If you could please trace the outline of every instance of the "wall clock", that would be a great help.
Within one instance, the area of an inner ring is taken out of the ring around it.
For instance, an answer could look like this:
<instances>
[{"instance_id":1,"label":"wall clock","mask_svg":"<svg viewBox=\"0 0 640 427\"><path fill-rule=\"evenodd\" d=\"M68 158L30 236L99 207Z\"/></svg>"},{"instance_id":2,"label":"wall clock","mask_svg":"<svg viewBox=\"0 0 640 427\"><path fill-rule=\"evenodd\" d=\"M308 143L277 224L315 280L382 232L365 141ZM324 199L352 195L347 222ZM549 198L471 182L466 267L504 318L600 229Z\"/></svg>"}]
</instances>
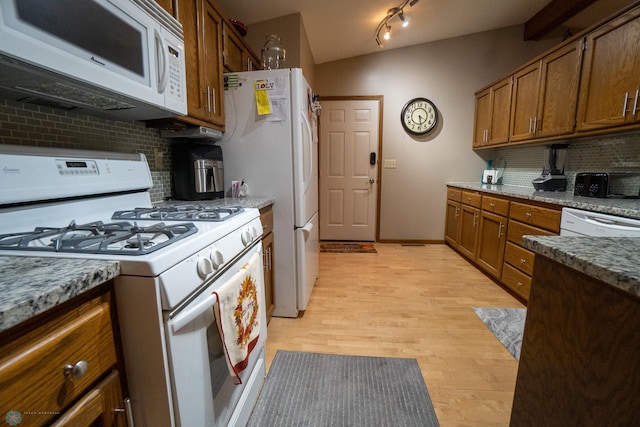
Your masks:
<instances>
[{"instance_id":1,"label":"wall clock","mask_svg":"<svg viewBox=\"0 0 640 427\"><path fill-rule=\"evenodd\" d=\"M401 111L401 123L406 132L413 135L423 135L429 132L437 125L438 117L437 109L431 101L425 98L419 97L409 100L404 106Z\"/></svg>"}]
</instances>

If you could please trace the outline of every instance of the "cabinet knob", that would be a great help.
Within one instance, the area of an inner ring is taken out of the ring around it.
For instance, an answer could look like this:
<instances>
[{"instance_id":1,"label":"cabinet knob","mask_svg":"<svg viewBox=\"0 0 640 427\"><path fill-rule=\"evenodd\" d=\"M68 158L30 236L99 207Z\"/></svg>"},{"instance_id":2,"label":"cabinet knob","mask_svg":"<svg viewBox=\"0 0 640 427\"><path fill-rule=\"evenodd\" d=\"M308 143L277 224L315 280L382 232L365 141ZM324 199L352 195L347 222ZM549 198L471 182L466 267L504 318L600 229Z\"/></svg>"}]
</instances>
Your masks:
<instances>
[{"instance_id":1,"label":"cabinet knob","mask_svg":"<svg viewBox=\"0 0 640 427\"><path fill-rule=\"evenodd\" d=\"M88 370L88 364L85 360L81 360L73 365L69 364L65 365L64 370L64 375L68 377L70 376L74 379L79 379L85 375Z\"/></svg>"},{"instance_id":2,"label":"cabinet knob","mask_svg":"<svg viewBox=\"0 0 640 427\"><path fill-rule=\"evenodd\" d=\"M520 280L519 282L518 280L517 285L519 287L523 286L523 284Z\"/></svg>"},{"instance_id":3,"label":"cabinet knob","mask_svg":"<svg viewBox=\"0 0 640 427\"><path fill-rule=\"evenodd\" d=\"M522 258L521 257L520 262L521 264L525 264L526 262L526 260Z\"/></svg>"}]
</instances>

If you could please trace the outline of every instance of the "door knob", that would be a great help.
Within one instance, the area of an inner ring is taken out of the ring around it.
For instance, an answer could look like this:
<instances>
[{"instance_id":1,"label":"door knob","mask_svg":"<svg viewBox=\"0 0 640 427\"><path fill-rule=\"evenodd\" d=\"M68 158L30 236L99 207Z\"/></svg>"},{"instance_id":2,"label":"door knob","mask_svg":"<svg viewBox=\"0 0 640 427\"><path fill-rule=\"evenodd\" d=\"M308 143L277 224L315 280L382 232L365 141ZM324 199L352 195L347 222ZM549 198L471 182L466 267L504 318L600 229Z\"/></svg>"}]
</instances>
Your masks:
<instances>
[{"instance_id":1,"label":"door knob","mask_svg":"<svg viewBox=\"0 0 640 427\"><path fill-rule=\"evenodd\" d=\"M376 181L372 178L369 178L369 183L372 184Z\"/></svg>"}]
</instances>

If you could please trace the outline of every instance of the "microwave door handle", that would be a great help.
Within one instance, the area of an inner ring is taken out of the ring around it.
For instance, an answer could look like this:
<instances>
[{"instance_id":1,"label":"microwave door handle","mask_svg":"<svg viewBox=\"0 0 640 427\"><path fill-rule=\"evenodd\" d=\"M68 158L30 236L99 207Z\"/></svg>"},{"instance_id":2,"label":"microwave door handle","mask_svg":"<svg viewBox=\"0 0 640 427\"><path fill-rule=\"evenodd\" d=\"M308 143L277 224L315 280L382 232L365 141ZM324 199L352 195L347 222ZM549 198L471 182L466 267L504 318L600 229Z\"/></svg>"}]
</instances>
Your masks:
<instances>
[{"instance_id":1,"label":"microwave door handle","mask_svg":"<svg viewBox=\"0 0 640 427\"><path fill-rule=\"evenodd\" d=\"M168 84L169 72L169 62L167 56L168 48L166 43L157 29L154 29L154 36L156 43L156 51L158 52L158 47L160 47L159 51L160 53L158 56L158 68L161 73L159 74L158 85L158 92L163 94Z\"/></svg>"},{"instance_id":2,"label":"microwave door handle","mask_svg":"<svg viewBox=\"0 0 640 427\"><path fill-rule=\"evenodd\" d=\"M217 295L213 292L212 294L189 310L184 311L175 317L172 321L172 332L176 333L185 326L208 310L211 309L218 299Z\"/></svg>"}]
</instances>

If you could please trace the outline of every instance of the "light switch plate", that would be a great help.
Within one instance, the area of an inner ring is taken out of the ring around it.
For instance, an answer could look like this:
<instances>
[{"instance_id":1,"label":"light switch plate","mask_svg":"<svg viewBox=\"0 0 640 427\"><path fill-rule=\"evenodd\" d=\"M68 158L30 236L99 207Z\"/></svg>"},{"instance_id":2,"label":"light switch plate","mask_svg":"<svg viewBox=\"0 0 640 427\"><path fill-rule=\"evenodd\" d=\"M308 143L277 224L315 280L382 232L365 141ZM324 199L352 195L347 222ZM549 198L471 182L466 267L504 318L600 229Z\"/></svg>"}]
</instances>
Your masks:
<instances>
[{"instance_id":1,"label":"light switch plate","mask_svg":"<svg viewBox=\"0 0 640 427\"><path fill-rule=\"evenodd\" d=\"M383 167L386 169L395 169L396 167L396 160L394 159L385 159L383 163Z\"/></svg>"}]
</instances>

